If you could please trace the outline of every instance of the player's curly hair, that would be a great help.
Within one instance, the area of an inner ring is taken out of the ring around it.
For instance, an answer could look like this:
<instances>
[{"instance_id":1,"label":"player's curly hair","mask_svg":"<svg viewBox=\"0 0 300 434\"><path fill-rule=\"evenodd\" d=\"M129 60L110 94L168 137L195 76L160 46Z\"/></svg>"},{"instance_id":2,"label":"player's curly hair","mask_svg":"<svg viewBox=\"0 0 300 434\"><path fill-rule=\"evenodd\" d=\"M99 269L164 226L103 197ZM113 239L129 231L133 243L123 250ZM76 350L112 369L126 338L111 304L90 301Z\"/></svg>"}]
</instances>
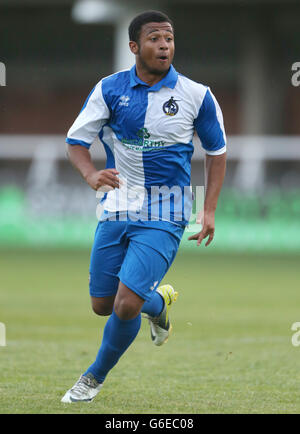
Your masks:
<instances>
[{"instance_id":1,"label":"player's curly hair","mask_svg":"<svg viewBox=\"0 0 300 434\"><path fill-rule=\"evenodd\" d=\"M162 22L166 22L170 23L174 31L174 25L171 19L165 14L159 11L154 10L150 10L142 13L136 16L131 22L128 29L130 41L139 42L139 39L142 26L150 22L160 23Z\"/></svg>"}]
</instances>

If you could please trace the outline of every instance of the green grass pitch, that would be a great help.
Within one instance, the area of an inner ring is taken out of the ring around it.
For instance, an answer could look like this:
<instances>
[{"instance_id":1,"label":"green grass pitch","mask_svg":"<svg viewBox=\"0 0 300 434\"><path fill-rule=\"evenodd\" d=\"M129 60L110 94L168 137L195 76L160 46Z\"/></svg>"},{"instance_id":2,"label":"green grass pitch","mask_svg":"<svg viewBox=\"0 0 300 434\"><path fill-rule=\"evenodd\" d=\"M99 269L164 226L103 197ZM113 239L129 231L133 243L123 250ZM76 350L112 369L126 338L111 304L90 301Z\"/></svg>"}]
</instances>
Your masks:
<instances>
[{"instance_id":1,"label":"green grass pitch","mask_svg":"<svg viewBox=\"0 0 300 434\"><path fill-rule=\"evenodd\" d=\"M144 319L138 337L108 376L100 393L92 403L61 404L60 399L95 358L106 319L98 317L91 311L88 290L89 251L2 250L0 254L1 280L0 303L0 322L5 323L7 345L0 347L0 413L127 413L132 414L157 413L300 413L300 347L294 347L291 342L292 334L291 325L300 320L299 256L277 255L216 254L201 246L195 254L180 251L164 282L173 284L179 292L178 300L171 312L174 331L167 344L157 348L151 343L148 323Z\"/></svg>"}]
</instances>

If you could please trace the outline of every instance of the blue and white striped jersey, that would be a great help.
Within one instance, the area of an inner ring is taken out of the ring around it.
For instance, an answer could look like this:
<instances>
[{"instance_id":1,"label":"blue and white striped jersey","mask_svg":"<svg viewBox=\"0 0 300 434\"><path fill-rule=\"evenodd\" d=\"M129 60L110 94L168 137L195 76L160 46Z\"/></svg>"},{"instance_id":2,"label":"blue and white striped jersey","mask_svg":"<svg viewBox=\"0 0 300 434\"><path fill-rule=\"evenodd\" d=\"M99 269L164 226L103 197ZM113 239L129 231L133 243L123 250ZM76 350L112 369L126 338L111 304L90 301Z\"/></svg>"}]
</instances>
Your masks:
<instances>
[{"instance_id":1,"label":"blue and white striped jersey","mask_svg":"<svg viewBox=\"0 0 300 434\"><path fill-rule=\"evenodd\" d=\"M129 210L140 213L148 213L154 219L164 219L182 224L187 224L192 201L190 190L191 158L194 150L192 139L196 130L205 152L210 155L218 155L226 152L226 140L221 109L209 88L193 81L180 74L171 66L169 72L162 80L151 87L139 79L134 68L118 72L101 80L92 90L67 136L66 142L72 145L81 145L89 149L97 135L104 146L107 156L106 168L116 168L120 173L120 177L124 182L122 189L109 191L103 199L104 209L111 213ZM166 218L161 213L161 203L170 198L168 190L172 189L171 210ZM179 213L174 211L174 203L179 203L183 207ZM151 194L155 187L159 189L159 197Z\"/></svg>"}]
</instances>

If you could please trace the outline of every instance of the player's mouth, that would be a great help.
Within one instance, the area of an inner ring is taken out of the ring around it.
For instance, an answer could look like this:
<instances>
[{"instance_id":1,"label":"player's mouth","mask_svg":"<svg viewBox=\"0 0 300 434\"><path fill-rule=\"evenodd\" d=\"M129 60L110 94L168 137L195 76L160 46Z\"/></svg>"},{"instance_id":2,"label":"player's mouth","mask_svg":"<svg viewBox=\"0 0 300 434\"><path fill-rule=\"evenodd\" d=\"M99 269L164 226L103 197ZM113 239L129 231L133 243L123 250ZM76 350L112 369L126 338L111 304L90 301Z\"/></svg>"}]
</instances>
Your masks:
<instances>
[{"instance_id":1,"label":"player's mouth","mask_svg":"<svg viewBox=\"0 0 300 434\"><path fill-rule=\"evenodd\" d=\"M157 58L160 62L165 63L167 63L169 59L168 60L168 56L164 55L160 55L162 56L158 56Z\"/></svg>"}]
</instances>

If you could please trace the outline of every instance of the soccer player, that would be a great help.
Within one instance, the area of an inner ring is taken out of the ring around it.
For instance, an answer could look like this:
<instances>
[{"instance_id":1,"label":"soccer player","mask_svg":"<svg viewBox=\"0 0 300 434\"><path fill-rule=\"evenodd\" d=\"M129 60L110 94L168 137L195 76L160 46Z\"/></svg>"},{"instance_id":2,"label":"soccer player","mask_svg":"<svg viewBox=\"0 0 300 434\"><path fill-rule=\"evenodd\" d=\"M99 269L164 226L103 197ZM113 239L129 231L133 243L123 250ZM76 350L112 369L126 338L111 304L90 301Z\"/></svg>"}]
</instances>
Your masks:
<instances>
[{"instance_id":1,"label":"soccer player","mask_svg":"<svg viewBox=\"0 0 300 434\"><path fill-rule=\"evenodd\" d=\"M193 81L178 73L172 65L174 53L174 26L169 17L159 11L146 11L133 19L129 27L129 47L137 61L131 69L118 72L102 79L91 92L67 136L69 159L93 190L97 191L105 186L106 192L101 202L104 209L96 230L90 265L90 292L92 307L96 314L109 316L104 329L101 345L94 362L64 396L62 402L92 401L99 391L108 373L135 339L141 326L141 312L147 317L150 324L151 338L155 345L161 345L168 339L171 329L169 310L177 295L171 285L158 286L175 258L191 209L192 200L190 184L191 159L193 152L192 138L196 130L206 153L206 189L202 230L188 239L197 241L197 245L207 238L206 245L210 244L214 236L215 225L214 218L218 198L225 175L226 141L221 110L214 96L208 87ZM105 170L96 170L88 149L98 134L107 154L107 163ZM162 209L168 200L170 206ZM158 194L152 194L156 187Z\"/></svg>"}]
</instances>

